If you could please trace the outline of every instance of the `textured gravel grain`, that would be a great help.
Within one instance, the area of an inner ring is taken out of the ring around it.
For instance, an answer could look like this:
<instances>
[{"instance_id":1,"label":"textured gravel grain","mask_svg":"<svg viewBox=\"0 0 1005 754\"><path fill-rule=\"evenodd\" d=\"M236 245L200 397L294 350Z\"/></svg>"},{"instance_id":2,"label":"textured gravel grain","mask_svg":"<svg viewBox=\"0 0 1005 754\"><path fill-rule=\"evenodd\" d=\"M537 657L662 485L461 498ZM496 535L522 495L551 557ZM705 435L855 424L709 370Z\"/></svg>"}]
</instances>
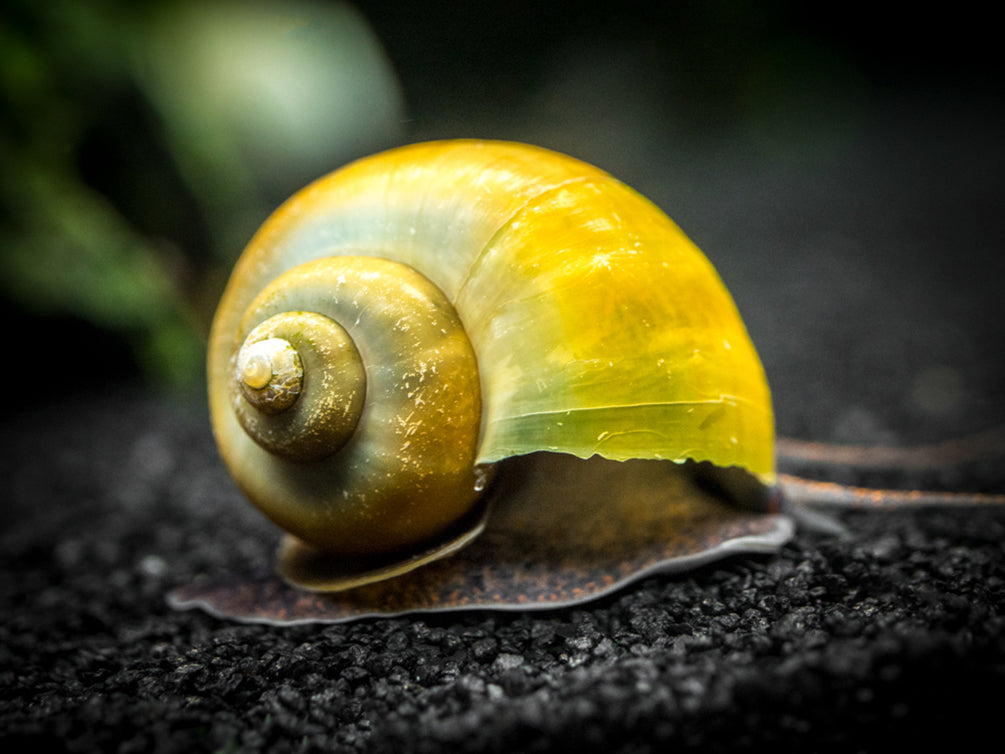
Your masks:
<instances>
[{"instance_id":1,"label":"textured gravel grain","mask_svg":"<svg viewBox=\"0 0 1005 754\"><path fill-rule=\"evenodd\" d=\"M812 750L869 750L935 741L958 746L992 730L1005 676L1005 620L1003 610L1005 509L970 515L939 511L843 515L853 535L845 540L804 533L776 556L738 558L676 578L653 579L594 605L542 614L465 613L325 626L282 628L229 624L195 612L171 612L164 603L167 590L200 574L258 566L267 561L276 535L242 504L218 463L203 413L127 391L30 414L4 429L5 522L0 539L0 734L6 752L49 744L70 751L544 751L562 744L598 751L639 751L665 745L697 745L706 750L746 750L786 744Z\"/></svg>"}]
</instances>

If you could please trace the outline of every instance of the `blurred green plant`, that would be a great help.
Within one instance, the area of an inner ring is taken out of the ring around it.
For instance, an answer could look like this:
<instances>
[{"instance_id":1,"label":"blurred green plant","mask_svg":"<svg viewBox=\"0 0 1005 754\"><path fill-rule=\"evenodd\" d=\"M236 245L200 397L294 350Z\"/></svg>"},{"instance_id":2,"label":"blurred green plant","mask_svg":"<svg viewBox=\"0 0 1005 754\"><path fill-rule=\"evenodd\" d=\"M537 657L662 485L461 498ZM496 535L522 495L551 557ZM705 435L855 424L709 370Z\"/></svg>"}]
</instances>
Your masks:
<instances>
[{"instance_id":1,"label":"blurred green plant","mask_svg":"<svg viewBox=\"0 0 1005 754\"><path fill-rule=\"evenodd\" d=\"M188 303L155 247L132 228L107 200L59 168L28 162L5 174L2 201L18 220L0 232L0 274L6 295L28 314L38 316L71 315L125 338L133 349L140 368L161 383L180 386L197 375L203 357L199 324L194 322Z\"/></svg>"},{"instance_id":2,"label":"blurred green plant","mask_svg":"<svg viewBox=\"0 0 1005 754\"><path fill-rule=\"evenodd\" d=\"M8 1L0 19L0 296L25 319L63 317L81 320L128 343L138 366L153 383L182 387L201 380L205 332L223 280L247 239L279 201L308 181L357 156L397 142L404 119L401 89L378 43L360 15L345 4L254 2L133 4L116 0Z\"/></svg>"}]
</instances>

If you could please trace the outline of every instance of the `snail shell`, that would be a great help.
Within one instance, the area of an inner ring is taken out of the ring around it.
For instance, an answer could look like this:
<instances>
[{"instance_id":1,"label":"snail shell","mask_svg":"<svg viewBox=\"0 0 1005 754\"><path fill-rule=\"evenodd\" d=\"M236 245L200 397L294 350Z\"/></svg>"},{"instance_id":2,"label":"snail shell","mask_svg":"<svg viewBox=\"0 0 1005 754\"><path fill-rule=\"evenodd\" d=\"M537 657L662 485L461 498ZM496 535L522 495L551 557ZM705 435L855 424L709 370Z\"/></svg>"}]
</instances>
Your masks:
<instances>
[{"instance_id":1,"label":"snail shell","mask_svg":"<svg viewBox=\"0 0 1005 754\"><path fill-rule=\"evenodd\" d=\"M257 232L237 264L213 322L209 352L209 398L214 431L225 462L244 494L275 523L311 547L347 558L387 557L423 547L477 507L494 463L538 451L614 459L705 460L719 468L739 467L766 485L774 480L773 413L762 366L729 293L708 260L671 220L645 198L599 169L545 149L512 143L464 140L406 146L355 162L311 184L282 205Z\"/></svg>"}]
</instances>

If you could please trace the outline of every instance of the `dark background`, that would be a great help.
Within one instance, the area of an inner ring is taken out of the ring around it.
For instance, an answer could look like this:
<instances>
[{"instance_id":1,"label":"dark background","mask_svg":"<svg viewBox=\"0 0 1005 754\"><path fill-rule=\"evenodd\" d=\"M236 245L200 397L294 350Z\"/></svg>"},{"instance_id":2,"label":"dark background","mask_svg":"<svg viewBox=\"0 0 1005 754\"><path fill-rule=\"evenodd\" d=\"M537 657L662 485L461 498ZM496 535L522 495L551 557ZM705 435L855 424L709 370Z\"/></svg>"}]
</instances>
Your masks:
<instances>
[{"instance_id":1,"label":"dark background","mask_svg":"<svg viewBox=\"0 0 1005 754\"><path fill-rule=\"evenodd\" d=\"M268 212L296 188L352 158L403 142L465 136L517 139L564 151L608 170L662 206L710 257L733 293L768 371L781 435L828 442L904 444L931 442L997 427L1003 420L1004 114L993 21L974 3L923 11L873 2L810 10L790 2L569 4L503 3L252 4L6 3L0 18L0 309L5 327L6 418L2 422L3 529L0 610L0 725L9 748L52 743L70 751L555 749L563 741L603 750L663 747L857 749L964 740L987 730L1003 688L1001 513L844 514L855 535L844 541L804 533L775 557L734 560L684 577L656 579L590 607L541 615L468 614L285 629L243 626L165 608L166 591L189 580L268 564L276 533L243 503L215 456L204 405L201 352L216 299L240 249ZM885 476L883 483L1004 492L999 459ZM853 469L794 468L850 482L878 481ZM306 57L283 58L288 39L303 41ZM255 88L275 74L280 89Z\"/></svg>"}]
</instances>

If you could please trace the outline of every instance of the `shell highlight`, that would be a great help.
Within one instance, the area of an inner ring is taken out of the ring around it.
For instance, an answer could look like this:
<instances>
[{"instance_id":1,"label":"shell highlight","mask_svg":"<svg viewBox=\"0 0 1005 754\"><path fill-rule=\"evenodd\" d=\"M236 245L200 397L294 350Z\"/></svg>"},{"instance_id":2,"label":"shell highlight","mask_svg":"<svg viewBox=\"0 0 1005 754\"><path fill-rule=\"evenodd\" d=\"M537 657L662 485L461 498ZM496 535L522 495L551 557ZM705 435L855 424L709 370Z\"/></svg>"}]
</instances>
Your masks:
<instances>
[{"instance_id":1,"label":"shell highlight","mask_svg":"<svg viewBox=\"0 0 1005 754\"><path fill-rule=\"evenodd\" d=\"M224 295L211 335L209 365L211 411L218 438L231 434L235 421L224 390L242 312L271 280L298 265L329 256L369 256L400 262L415 268L445 294L455 308L476 354L483 398L477 464L542 450L612 459L706 460L723 467L740 466L769 484L774 480L773 413L764 370L728 291L705 256L664 213L639 194L594 166L544 149L514 143L464 140L416 144L362 159L316 181L289 199L259 230L240 259Z\"/></svg>"}]
</instances>

